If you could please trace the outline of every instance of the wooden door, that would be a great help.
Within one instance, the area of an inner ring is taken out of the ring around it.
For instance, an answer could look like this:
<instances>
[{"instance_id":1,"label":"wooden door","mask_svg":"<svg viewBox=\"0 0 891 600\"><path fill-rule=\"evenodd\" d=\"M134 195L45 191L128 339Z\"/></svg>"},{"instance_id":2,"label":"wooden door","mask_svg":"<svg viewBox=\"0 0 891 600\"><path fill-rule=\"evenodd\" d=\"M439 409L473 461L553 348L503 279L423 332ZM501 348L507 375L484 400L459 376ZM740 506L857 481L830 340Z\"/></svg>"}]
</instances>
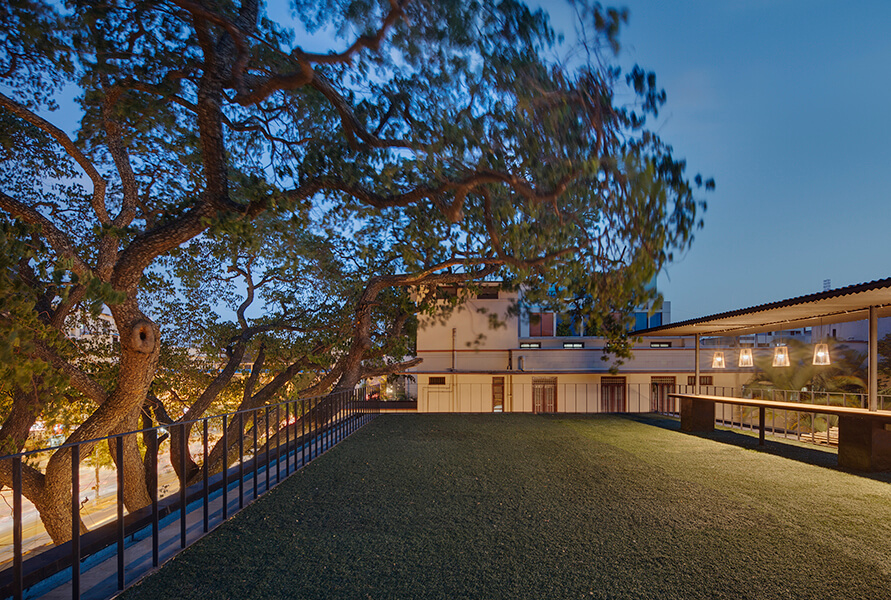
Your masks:
<instances>
[{"instance_id":1,"label":"wooden door","mask_svg":"<svg viewBox=\"0 0 891 600\"><path fill-rule=\"evenodd\" d=\"M651 411L662 413L675 413L674 401L668 397L668 394L676 392L676 378L672 376L653 376L651 379Z\"/></svg>"},{"instance_id":2,"label":"wooden door","mask_svg":"<svg viewBox=\"0 0 891 600\"><path fill-rule=\"evenodd\" d=\"M493 377L492 386L492 412L504 412L504 377Z\"/></svg>"},{"instance_id":3,"label":"wooden door","mask_svg":"<svg viewBox=\"0 0 891 600\"><path fill-rule=\"evenodd\" d=\"M626 412L626 377L603 377L601 380L601 412L615 413L618 412Z\"/></svg>"},{"instance_id":4,"label":"wooden door","mask_svg":"<svg viewBox=\"0 0 891 600\"><path fill-rule=\"evenodd\" d=\"M557 413L557 378L533 378L533 412L538 413Z\"/></svg>"}]
</instances>

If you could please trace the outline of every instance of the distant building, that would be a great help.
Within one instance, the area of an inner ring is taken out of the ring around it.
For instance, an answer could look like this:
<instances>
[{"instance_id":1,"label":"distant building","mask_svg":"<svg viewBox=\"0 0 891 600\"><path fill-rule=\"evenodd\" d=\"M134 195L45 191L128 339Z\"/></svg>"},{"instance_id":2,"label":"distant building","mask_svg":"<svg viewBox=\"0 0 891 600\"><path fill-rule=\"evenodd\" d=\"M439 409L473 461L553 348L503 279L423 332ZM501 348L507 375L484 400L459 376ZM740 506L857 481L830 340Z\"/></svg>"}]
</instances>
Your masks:
<instances>
[{"instance_id":1,"label":"distant building","mask_svg":"<svg viewBox=\"0 0 891 600\"><path fill-rule=\"evenodd\" d=\"M634 345L634 358L621 365L617 373L610 373L612 357L604 355L604 339L588 334L583 324L566 315L529 308L528 317L509 310L522 300L518 292L506 292L493 285L475 296L445 319L420 318L416 352L424 361L410 372L417 381L409 393L417 396L419 412L567 412L574 413L651 411L670 389L694 384L694 352L692 339L679 337L651 338ZM712 369L709 363L701 368L701 383L712 388L739 387L751 377L752 370ZM635 314L634 330L670 323L670 304L666 302L660 310L650 314L643 309ZM496 315L503 322L501 327L491 328L491 315Z\"/></svg>"}]
</instances>

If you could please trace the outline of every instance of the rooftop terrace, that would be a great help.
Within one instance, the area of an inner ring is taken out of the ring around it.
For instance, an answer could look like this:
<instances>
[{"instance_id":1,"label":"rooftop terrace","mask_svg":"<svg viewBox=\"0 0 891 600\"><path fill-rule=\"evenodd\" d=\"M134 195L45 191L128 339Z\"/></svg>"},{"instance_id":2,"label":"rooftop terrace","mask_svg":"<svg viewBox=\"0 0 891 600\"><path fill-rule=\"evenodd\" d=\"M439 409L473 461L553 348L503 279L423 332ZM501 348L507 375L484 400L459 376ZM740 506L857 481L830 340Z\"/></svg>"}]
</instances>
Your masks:
<instances>
[{"instance_id":1,"label":"rooftop terrace","mask_svg":"<svg viewBox=\"0 0 891 600\"><path fill-rule=\"evenodd\" d=\"M756 438L727 430L701 436L679 433L676 421L651 416L423 415L383 415L285 481L123 596L127 598L718 598L827 598L884 597L891 586L891 475L863 475L838 470L833 450L771 441L759 449Z\"/></svg>"}]
</instances>

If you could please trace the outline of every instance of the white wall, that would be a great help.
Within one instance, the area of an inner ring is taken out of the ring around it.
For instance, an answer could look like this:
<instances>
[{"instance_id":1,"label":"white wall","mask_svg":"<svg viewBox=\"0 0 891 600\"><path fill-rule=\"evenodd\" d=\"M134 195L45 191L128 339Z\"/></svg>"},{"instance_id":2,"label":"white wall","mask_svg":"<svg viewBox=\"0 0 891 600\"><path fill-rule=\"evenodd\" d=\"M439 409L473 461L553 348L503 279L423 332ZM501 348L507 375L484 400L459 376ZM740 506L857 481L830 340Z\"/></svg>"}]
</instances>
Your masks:
<instances>
[{"instance_id":1,"label":"white wall","mask_svg":"<svg viewBox=\"0 0 891 600\"><path fill-rule=\"evenodd\" d=\"M445 378L446 385L429 385L429 375L420 375L418 379L418 412L447 412L480 413L492 412L492 377L504 377L505 387L504 412L533 412L532 394L533 378L554 376L557 380L557 413L601 413L601 392L602 378L613 375L542 373L486 374L462 373L438 375ZM650 410L651 381L653 376L673 376L679 386L687 385L688 375L692 375L692 371L681 373L656 372L648 373L619 374L626 380L626 411L631 412L646 412ZM730 372L712 374L715 387L739 388L750 377L745 373ZM714 388L701 390L705 393L715 392Z\"/></svg>"},{"instance_id":2,"label":"white wall","mask_svg":"<svg viewBox=\"0 0 891 600\"><path fill-rule=\"evenodd\" d=\"M452 330L455 330L454 348L462 351L483 348L511 348L517 346L517 317L507 317L508 310L517 298L516 293L499 292L499 300L486 300L474 299L455 309L450 315L443 319L422 315L419 321L417 345L419 351L444 350L450 352L453 348ZM490 317L493 313L507 325L494 329L490 327Z\"/></svg>"}]
</instances>

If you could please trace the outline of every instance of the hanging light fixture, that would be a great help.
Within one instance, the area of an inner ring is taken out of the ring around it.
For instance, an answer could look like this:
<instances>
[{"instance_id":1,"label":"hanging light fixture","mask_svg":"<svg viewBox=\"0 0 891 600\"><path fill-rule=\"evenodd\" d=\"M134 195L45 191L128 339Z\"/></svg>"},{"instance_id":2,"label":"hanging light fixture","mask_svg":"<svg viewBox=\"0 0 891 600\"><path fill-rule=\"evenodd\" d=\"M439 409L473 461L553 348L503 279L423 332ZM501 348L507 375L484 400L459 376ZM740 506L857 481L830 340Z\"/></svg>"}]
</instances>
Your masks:
<instances>
[{"instance_id":1,"label":"hanging light fixture","mask_svg":"<svg viewBox=\"0 0 891 600\"><path fill-rule=\"evenodd\" d=\"M813 360L813 365L819 365L824 366L830 364L830 358L828 344L826 343L820 343L815 345ZM825 339L826 335L823 329L822 318L820 320L820 330L823 338Z\"/></svg>"},{"instance_id":2,"label":"hanging light fixture","mask_svg":"<svg viewBox=\"0 0 891 600\"><path fill-rule=\"evenodd\" d=\"M815 344L815 349L814 353L813 362L814 365L830 365L830 357L829 353L828 344L825 343Z\"/></svg>"},{"instance_id":3,"label":"hanging light fixture","mask_svg":"<svg viewBox=\"0 0 891 600\"><path fill-rule=\"evenodd\" d=\"M790 366L790 361L788 352L788 348L785 346L776 346L772 364L773 367L786 367Z\"/></svg>"},{"instance_id":4,"label":"hanging light fixture","mask_svg":"<svg viewBox=\"0 0 891 600\"><path fill-rule=\"evenodd\" d=\"M738 365L740 367L753 367L753 356L751 348L741 348L740 351Z\"/></svg>"},{"instance_id":5,"label":"hanging light fixture","mask_svg":"<svg viewBox=\"0 0 891 600\"><path fill-rule=\"evenodd\" d=\"M713 356L712 365L712 369L721 369L725 368L725 362L724 355L723 351L716 351Z\"/></svg>"}]
</instances>

